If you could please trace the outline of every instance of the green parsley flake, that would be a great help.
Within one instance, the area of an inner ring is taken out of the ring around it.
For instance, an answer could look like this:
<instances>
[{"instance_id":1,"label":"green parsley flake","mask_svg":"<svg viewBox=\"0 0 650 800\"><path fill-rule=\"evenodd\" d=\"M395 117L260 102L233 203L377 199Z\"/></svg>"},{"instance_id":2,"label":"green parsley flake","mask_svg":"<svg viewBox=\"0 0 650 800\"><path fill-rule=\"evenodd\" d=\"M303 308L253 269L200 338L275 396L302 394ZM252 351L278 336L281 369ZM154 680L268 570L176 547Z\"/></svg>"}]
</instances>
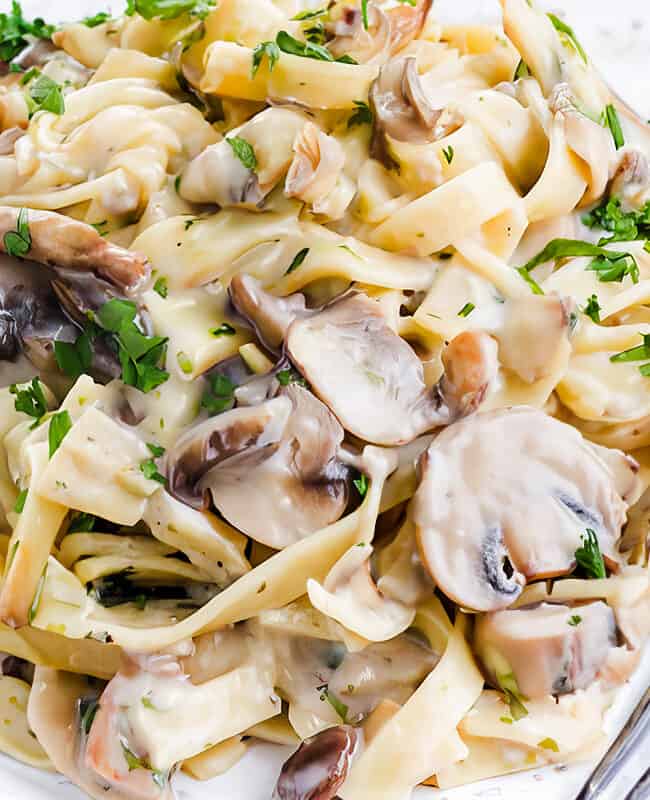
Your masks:
<instances>
[{"instance_id":1,"label":"green parsley flake","mask_svg":"<svg viewBox=\"0 0 650 800\"><path fill-rule=\"evenodd\" d=\"M258 164L254 149L250 143L241 137L233 136L225 139L231 147L235 156L242 164L245 168L253 172L257 170Z\"/></svg>"},{"instance_id":2,"label":"green parsley flake","mask_svg":"<svg viewBox=\"0 0 650 800\"><path fill-rule=\"evenodd\" d=\"M153 289L161 298L166 299L168 295L168 288L167 277L161 276L156 280L154 284Z\"/></svg>"},{"instance_id":3,"label":"green parsley flake","mask_svg":"<svg viewBox=\"0 0 650 800\"><path fill-rule=\"evenodd\" d=\"M164 485L166 482L166 478L159 472L156 464L153 458L141 462L140 466L140 470L147 479L156 481Z\"/></svg>"},{"instance_id":4,"label":"green parsley flake","mask_svg":"<svg viewBox=\"0 0 650 800\"><path fill-rule=\"evenodd\" d=\"M30 113L30 118L38 111L47 111L61 116L65 110L65 105L62 87L46 75L42 74L30 85L28 96L28 102Z\"/></svg>"},{"instance_id":5,"label":"green parsley flake","mask_svg":"<svg viewBox=\"0 0 650 800\"><path fill-rule=\"evenodd\" d=\"M269 72L272 72L276 64L280 57L280 49L275 41L265 41L256 45L253 51L252 59L251 78L255 78L265 56L268 61L268 66Z\"/></svg>"},{"instance_id":6,"label":"green parsley flake","mask_svg":"<svg viewBox=\"0 0 650 800\"><path fill-rule=\"evenodd\" d=\"M598 243L598 247L613 242L650 239L650 200L639 210L622 211L620 198L611 197L604 200L600 206L582 216L582 223L592 229L597 228L607 231L610 235L601 238Z\"/></svg>"},{"instance_id":7,"label":"green parsley flake","mask_svg":"<svg viewBox=\"0 0 650 800\"><path fill-rule=\"evenodd\" d=\"M162 446L158 445L154 443L147 443L147 447L154 457L158 458L163 456L167 450Z\"/></svg>"},{"instance_id":8,"label":"green parsley flake","mask_svg":"<svg viewBox=\"0 0 650 800\"><path fill-rule=\"evenodd\" d=\"M582 546L575 551L575 557L577 565L586 573L587 578L599 579L606 578L606 571L604 561L599 546L598 538L592 529L587 529L586 534L582 538Z\"/></svg>"},{"instance_id":9,"label":"green parsley flake","mask_svg":"<svg viewBox=\"0 0 650 800\"><path fill-rule=\"evenodd\" d=\"M211 416L218 414L233 407L234 403L234 391L236 387L234 383L228 378L222 374L206 375L209 388L204 391L201 402L201 407L206 409Z\"/></svg>"},{"instance_id":10,"label":"green parsley flake","mask_svg":"<svg viewBox=\"0 0 650 800\"><path fill-rule=\"evenodd\" d=\"M30 22L23 17L21 5L17 0L13 0L10 13L0 13L0 61L10 62L24 49L29 45L28 36L45 39L49 39L55 30L55 26L46 24L42 18L36 18Z\"/></svg>"},{"instance_id":11,"label":"green parsley flake","mask_svg":"<svg viewBox=\"0 0 650 800\"><path fill-rule=\"evenodd\" d=\"M555 14L549 13L547 15L556 30L560 35L560 39L563 43L568 42L577 52L586 65L588 62L588 58L584 50L571 27L560 19Z\"/></svg>"},{"instance_id":12,"label":"green parsley flake","mask_svg":"<svg viewBox=\"0 0 650 800\"><path fill-rule=\"evenodd\" d=\"M367 476L365 474L361 473L358 478L353 480L353 484L357 490L361 498L365 497L367 493L369 485Z\"/></svg>"},{"instance_id":13,"label":"green parsley flake","mask_svg":"<svg viewBox=\"0 0 650 800\"><path fill-rule=\"evenodd\" d=\"M514 721L518 721L528 715L528 711L522 701L528 699L521 694L514 674L510 673L497 673L497 681L510 707L511 715Z\"/></svg>"},{"instance_id":14,"label":"green parsley flake","mask_svg":"<svg viewBox=\"0 0 650 800\"><path fill-rule=\"evenodd\" d=\"M136 13L148 20L158 19L163 20L175 19L183 14L189 14L200 19L205 19L216 6L216 0L127 0L126 16L131 16Z\"/></svg>"},{"instance_id":15,"label":"green parsley flake","mask_svg":"<svg viewBox=\"0 0 650 800\"><path fill-rule=\"evenodd\" d=\"M47 573L47 565L46 565L39 580L33 600L28 612L28 624L32 624L38 612L40 606Z\"/></svg>"},{"instance_id":16,"label":"green parsley flake","mask_svg":"<svg viewBox=\"0 0 650 800\"><path fill-rule=\"evenodd\" d=\"M349 707L345 704L335 695L328 689L327 685L325 685L317 688L321 692L320 696L320 700L329 702L329 703L340 718L346 724Z\"/></svg>"},{"instance_id":17,"label":"green parsley flake","mask_svg":"<svg viewBox=\"0 0 650 800\"><path fill-rule=\"evenodd\" d=\"M70 415L66 409L53 415L50 419L48 431L48 435L49 457L51 458L58 449L67 434L72 427L72 423Z\"/></svg>"},{"instance_id":18,"label":"green parsley flake","mask_svg":"<svg viewBox=\"0 0 650 800\"><path fill-rule=\"evenodd\" d=\"M372 125L373 121L373 114L368 104L362 101L354 101L354 103L356 110L349 119L347 125L348 129L349 129L357 125L368 124Z\"/></svg>"},{"instance_id":19,"label":"green parsley flake","mask_svg":"<svg viewBox=\"0 0 650 800\"><path fill-rule=\"evenodd\" d=\"M309 248L304 248L296 254L287 270L286 269L285 275L287 275L298 269L304 261L307 256L309 252Z\"/></svg>"},{"instance_id":20,"label":"green parsley flake","mask_svg":"<svg viewBox=\"0 0 650 800\"><path fill-rule=\"evenodd\" d=\"M3 239L3 246L6 253L11 256L20 258L24 258L29 252L32 245L32 241L28 221L28 209L22 208L18 211L16 229L5 233Z\"/></svg>"},{"instance_id":21,"label":"green parsley flake","mask_svg":"<svg viewBox=\"0 0 650 800\"><path fill-rule=\"evenodd\" d=\"M545 295L543 290L530 274L529 270L524 267L520 267L516 270L524 280L529 286L533 294L540 295Z\"/></svg>"},{"instance_id":22,"label":"green parsley flake","mask_svg":"<svg viewBox=\"0 0 650 800\"><path fill-rule=\"evenodd\" d=\"M537 746L540 748L550 750L557 753L560 749L557 743L553 738L547 737L539 742Z\"/></svg>"},{"instance_id":23,"label":"green parsley flake","mask_svg":"<svg viewBox=\"0 0 650 800\"><path fill-rule=\"evenodd\" d=\"M112 18L110 14L106 12L99 12L93 16L86 17L80 21L87 27L93 28L105 23L111 21Z\"/></svg>"},{"instance_id":24,"label":"green parsley flake","mask_svg":"<svg viewBox=\"0 0 650 800\"><path fill-rule=\"evenodd\" d=\"M91 514L83 512L78 512L73 518L70 523L66 534L71 534L81 532L90 532L94 530L98 518Z\"/></svg>"},{"instance_id":25,"label":"green parsley flake","mask_svg":"<svg viewBox=\"0 0 650 800\"><path fill-rule=\"evenodd\" d=\"M276 377L281 386L287 386L293 383L295 383L304 387L307 385L305 380L293 368L288 368L277 372Z\"/></svg>"},{"instance_id":26,"label":"green parsley flake","mask_svg":"<svg viewBox=\"0 0 650 800\"><path fill-rule=\"evenodd\" d=\"M13 508L14 512L20 514L24 509L24 508L28 493L28 489L23 489L18 495L15 504Z\"/></svg>"},{"instance_id":27,"label":"green parsley flake","mask_svg":"<svg viewBox=\"0 0 650 800\"><path fill-rule=\"evenodd\" d=\"M625 141L620 122L615 106L610 103L605 108L605 112L604 112L606 123L610 130L615 146L617 150L624 146Z\"/></svg>"},{"instance_id":28,"label":"green parsley flake","mask_svg":"<svg viewBox=\"0 0 650 800\"><path fill-rule=\"evenodd\" d=\"M519 79L527 77L531 75L530 69L523 59L520 59L513 76L513 81L517 81Z\"/></svg>"},{"instance_id":29,"label":"green parsley flake","mask_svg":"<svg viewBox=\"0 0 650 800\"><path fill-rule=\"evenodd\" d=\"M451 145L447 148L443 148L442 151L444 157L448 165L451 164L454 157L454 149Z\"/></svg>"},{"instance_id":30,"label":"green parsley flake","mask_svg":"<svg viewBox=\"0 0 650 800\"><path fill-rule=\"evenodd\" d=\"M91 366L93 354L90 338L87 333L81 333L74 343L66 342L58 340L54 341L54 351L56 362L61 371L70 377L75 380L80 376L87 373Z\"/></svg>"},{"instance_id":31,"label":"green parsley flake","mask_svg":"<svg viewBox=\"0 0 650 800\"><path fill-rule=\"evenodd\" d=\"M458 316L463 317L468 317L472 312L475 308L475 304L471 303L472 302L467 302L460 310L458 313Z\"/></svg>"},{"instance_id":32,"label":"green parsley flake","mask_svg":"<svg viewBox=\"0 0 650 800\"><path fill-rule=\"evenodd\" d=\"M220 325L209 330L210 335L214 337L228 336L232 336L236 335L236 330L233 326L225 322Z\"/></svg>"},{"instance_id":33,"label":"green parsley flake","mask_svg":"<svg viewBox=\"0 0 650 800\"><path fill-rule=\"evenodd\" d=\"M577 627L582 621L582 617L579 615L572 615L569 619L567 624L573 627Z\"/></svg>"},{"instance_id":34,"label":"green parsley flake","mask_svg":"<svg viewBox=\"0 0 650 800\"><path fill-rule=\"evenodd\" d=\"M590 317L592 321L599 324L601 322L600 315L601 308L596 294L592 294L585 305L581 310L586 315Z\"/></svg>"},{"instance_id":35,"label":"green parsley flake","mask_svg":"<svg viewBox=\"0 0 650 800\"><path fill-rule=\"evenodd\" d=\"M20 388L15 384L11 384L9 392L15 396L14 407L16 411L27 414L35 419L35 424L31 427L36 427L47 412L47 404L39 377L34 377L30 384L25 385L26 388Z\"/></svg>"},{"instance_id":36,"label":"green parsley flake","mask_svg":"<svg viewBox=\"0 0 650 800\"><path fill-rule=\"evenodd\" d=\"M177 351L177 362L180 368L183 373L188 375L192 373L194 368L191 360L187 354L183 351Z\"/></svg>"}]
</instances>

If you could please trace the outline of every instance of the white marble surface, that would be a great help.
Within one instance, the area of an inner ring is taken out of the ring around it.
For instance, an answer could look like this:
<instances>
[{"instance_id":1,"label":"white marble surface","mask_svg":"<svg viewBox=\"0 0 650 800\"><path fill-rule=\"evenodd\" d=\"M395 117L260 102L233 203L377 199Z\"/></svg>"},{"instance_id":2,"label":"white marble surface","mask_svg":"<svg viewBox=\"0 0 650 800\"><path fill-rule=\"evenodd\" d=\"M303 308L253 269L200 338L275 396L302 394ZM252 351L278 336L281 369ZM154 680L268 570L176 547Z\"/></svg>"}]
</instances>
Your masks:
<instances>
[{"instance_id":1,"label":"white marble surface","mask_svg":"<svg viewBox=\"0 0 650 800\"><path fill-rule=\"evenodd\" d=\"M576 31L584 47L615 90L646 119L650 119L650 0L542 0L544 6L567 19ZM532 771L504 779L498 779L446 792L422 789L417 792L417 800L522 800L572 800L590 770L589 764L565 769L560 768ZM206 784L198 784L181 777L176 785L179 800L269 800L283 755L275 749L261 745L252 748L246 758L226 776ZM60 776L51 776L23 766L0 755L0 800L81 800L82 794ZM22 0L23 9L30 15L40 14L53 21L79 18L103 10L120 11L124 3L98 0ZM499 15L497 0L436 0L435 13L447 17L478 20L497 20ZM650 652L646 652L644 665L609 717L609 730L615 731L642 693L650 675ZM631 765L612 785L603 800L622 800L634 779L642 774L650 760L650 743ZM0 11L9 10L11 0L0 0Z\"/></svg>"}]
</instances>

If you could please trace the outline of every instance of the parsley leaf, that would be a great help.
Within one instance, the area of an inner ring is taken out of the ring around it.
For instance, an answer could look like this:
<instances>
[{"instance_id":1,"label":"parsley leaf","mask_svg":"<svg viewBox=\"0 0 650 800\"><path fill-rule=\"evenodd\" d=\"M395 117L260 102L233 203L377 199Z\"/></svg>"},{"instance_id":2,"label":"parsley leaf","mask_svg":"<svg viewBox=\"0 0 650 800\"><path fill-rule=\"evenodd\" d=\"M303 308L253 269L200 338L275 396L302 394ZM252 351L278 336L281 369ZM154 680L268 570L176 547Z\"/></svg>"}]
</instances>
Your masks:
<instances>
[{"instance_id":1,"label":"parsley leaf","mask_svg":"<svg viewBox=\"0 0 650 800\"><path fill-rule=\"evenodd\" d=\"M144 474L145 478L156 481L164 485L166 482L166 478L159 472L156 464L153 458L150 458L140 463L140 471Z\"/></svg>"},{"instance_id":2,"label":"parsley leaf","mask_svg":"<svg viewBox=\"0 0 650 800\"><path fill-rule=\"evenodd\" d=\"M578 566L586 573L587 577L597 579L606 578L606 573L604 561L599 546L598 540L594 531L588 528L585 535L582 538L582 546L575 551L575 558Z\"/></svg>"},{"instance_id":3,"label":"parsley leaf","mask_svg":"<svg viewBox=\"0 0 650 800\"><path fill-rule=\"evenodd\" d=\"M611 236L602 238L598 243L599 247L610 242L631 241L641 239L650 239L650 202L649 200L640 211L622 211L620 198L612 197L607 199L599 206L582 216L582 222L591 229L599 228L609 232Z\"/></svg>"},{"instance_id":4,"label":"parsley leaf","mask_svg":"<svg viewBox=\"0 0 650 800\"><path fill-rule=\"evenodd\" d=\"M564 42L569 42L575 49L585 64L588 64L588 58L583 48L577 38L572 28L552 13L548 13L547 15L556 30L560 35L560 40Z\"/></svg>"},{"instance_id":5,"label":"parsley leaf","mask_svg":"<svg viewBox=\"0 0 650 800\"><path fill-rule=\"evenodd\" d=\"M81 333L74 343L67 342L56 340L54 343L54 353L57 364L64 373L75 380L81 375L87 373L92 363L92 349L90 339L87 333Z\"/></svg>"},{"instance_id":6,"label":"parsley leaf","mask_svg":"<svg viewBox=\"0 0 650 800\"><path fill-rule=\"evenodd\" d=\"M161 276L156 280L154 284L153 289L158 295L164 299L168 297L168 290L167 277Z\"/></svg>"},{"instance_id":7,"label":"parsley leaf","mask_svg":"<svg viewBox=\"0 0 650 800\"><path fill-rule=\"evenodd\" d=\"M581 622L583 618L579 615L573 615L568 619L568 624L573 627L577 627Z\"/></svg>"},{"instance_id":8,"label":"parsley leaf","mask_svg":"<svg viewBox=\"0 0 650 800\"><path fill-rule=\"evenodd\" d=\"M236 334L236 330L233 326L228 323L223 322L220 326L210 329L209 332L212 336L216 337L225 336L232 336Z\"/></svg>"},{"instance_id":9,"label":"parsley leaf","mask_svg":"<svg viewBox=\"0 0 650 800\"><path fill-rule=\"evenodd\" d=\"M326 685L317 688L321 692L320 701L328 701L334 710L344 723L347 723L348 706L340 700L337 696L332 693Z\"/></svg>"},{"instance_id":10,"label":"parsley leaf","mask_svg":"<svg viewBox=\"0 0 650 800\"><path fill-rule=\"evenodd\" d=\"M128 0L126 12L127 17L137 13L147 20L159 19L164 20L172 20L186 13L204 20L216 5L216 0Z\"/></svg>"},{"instance_id":11,"label":"parsley leaf","mask_svg":"<svg viewBox=\"0 0 650 800\"><path fill-rule=\"evenodd\" d=\"M475 308L475 304L468 302L462 307L458 313L458 316L463 317L468 317L472 312Z\"/></svg>"},{"instance_id":12,"label":"parsley leaf","mask_svg":"<svg viewBox=\"0 0 650 800\"><path fill-rule=\"evenodd\" d=\"M600 314L601 308L596 294L592 294L588 299L586 304L581 310L584 314L588 316L596 323L600 323Z\"/></svg>"},{"instance_id":13,"label":"parsley leaf","mask_svg":"<svg viewBox=\"0 0 650 800\"><path fill-rule=\"evenodd\" d=\"M179 367L183 373L188 375L192 373L194 368L192 361L188 355L183 351L178 351L176 355L177 361Z\"/></svg>"},{"instance_id":14,"label":"parsley leaf","mask_svg":"<svg viewBox=\"0 0 650 800\"><path fill-rule=\"evenodd\" d=\"M83 512L78 512L71 521L68 527L67 533L70 534L80 532L89 532L94 530L97 520L95 516L91 514Z\"/></svg>"},{"instance_id":15,"label":"parsley leaf","mask_svg":"<svg viewBox=\"0 0 650 800\"><path fill-rule=\"evenodd\" d=\"M516 269L520 275L529 286L533 294L540 295L545 295L543 290L530 274L529 270L525 267L521 267Z\"/></svg>"},{"instance_id":16,"label":"parsley leaf","mask_svg":"<svg viewBox=\"0 0 650 800\"><path fill-rule=\"evenodd\" d=\"M369 124L373 124L373 114L368 104L361 101L354 101L357 110L352 115L349 119L347 124L348 130L356 125Z\"/></svg>"},{"instance_id":17,"label":"parsley leaf","mask_svg":"<svg viewBox=\"0 0 650 800\"><path fill-rule=\"evenodd\" d=\"M13 510L16 513L21 514L24 508L28 493L28 489L23 489L18 495Z\"/></svg>"},{"instance_id":18,"label":"parsley leaf","mask_svg":"<svg viewBox=\"0 0 650 800\"><path fill-rule=\"evenodd\" d=\"M3 246L6 253L11 256L20 258L24 258L29 252L32 245L32 241L28 221L28 208L21 208L18 213L17 219L16 230L5 232L3 239Z\"/></svg>"},{"instance_id":19,"label":"parsley leaf","mask_svg":"<svg viewBox=\"0 0 650 800\"><path fill-rule=\"evenodd\" d=\"M624 146L625 142L620 122L615 106L610 103L605 108L604 112L606 123L609 128L617 150Z\"/></svg>"},{"instance_id":20,"label":"parsley leaf","mask_svg":"<svg viewBox=\"0 0 650 800\"><path fill-rule=\"evenodd\" d=\"M46 565L39 580L33 600L28 612L28 624L32 624L38 612L40 605L44 588L47 570L47 565Z\"/></svg>"},{"instance_id":21,"label":"parsley leaf","mask_svg":"<svg viewBox=\"0 0 650 800\"><path fill-rule=\"evenodd\" d=\"M328 14L327 8L321 8L316 10L308 10L300 12L295 15L290 19L293 21L302 21L311 20L325 16Z\"/></svg>"},{"instance_id":22,"label":"parsley leaf","mask_svg":"<svg viewBox=\"0 0 650 800\"><path fill-rule=\"evenodd\" d=\"M268 58L268 62L269 72L272 72L276 64L280 57L280 50L275 41L264 41L256 45L253 51L252 60L251 78L255 78L265 56Z\"/></svg>"},{"instance_id":23,"label":"parsley leaf","mask_svg":"<svg viewBox=\"0 0 650 800\"><path fill-rule=\"evenodd\" d=\"M287 270L286 269L285 275L289 274L296 270L303 263L309 252L309 248L304 248L296 254Z\"/></svg>"},{"instance_id":24,"label":"parsley leaf","mask_svg":"<svg viewBox=\"0 0 650 800\"><path fill-rule=\"evenodd\" d=\"M145 336L135 323L137 311L135 303L117 298L113 298L103 305L96 314L97 320L104 330L111 334L111 341L118 354L122 370L122 379L124 383L135 387L144 393L148 393L169 379L169 373L159 366L165 355L167 338L154 336Z\"/></svg>"},{"instance_id":25,"label":"parsley leaf","mask_svg":"<svg viewBox=\"0 0 650 800\"><path fill-rule=\"evenodd\" d=\"M288 368L277 372L276 377L281 386L285 387L293 383L296 383L306 388L307 384L303 377L296 371L292 368Z\"/></svg>"},{"instance_id":26,"label":"parsley leaf","mask_svg":"<svg viewBox=\"0 0 650 800\"><path fill-rule=\"evenodd\" d=\"M311 41L303 42L293 37L287 31L281 30L276 37L276 43L281 51L292 55L319 60L331 62L336 61L340 63L356 64L357 62L349 56L345 55L335 59L331 53L323 46Z\"/></svg>"},{"instance_id":27,"label":"parsley leaf","mask_svg":"<svg viewBox=\"0 0 650 800\"><path fill-rule=\"evenodd\" d=\"M28 100L28 104L30 108L30 118L38 111L47 111L59 115L63 114L65 110L65 105L64 98L61 86L46 75L42 74L29 86Z\"/></svg>"},{"instance_id":28,"label":"parsley leaf","mask_svg":"<svg viewBox=\"0 0 650 800\"><path fill-rule=\"evenodd\" d=\"M630 275L634 283L638 283L639 279L638 266L635 259L630 253L605 249L604 247L580 240L564 239L552 239L541 252L519 269L529 272L537 266L548 261L576 257L586 257L593 256L594 260L586 269L598 271L600 282L621 281L626 275Z\"/></svg>"},{"instance_id":29,"label":"parsley leaf","mask_svg":"<svg viewBox=\"0 0 650 800\"><path fill-rule=\"evenodd\" d=\"M444 157L448 165L450 165L453 159L454 155L454 149L451 145L447 148L443 148L442 151Z\"/></svg>"},{"instance_id":30,"label":"parsley leaf","mask_svg":"<svg viewBox=\"0 0 650 800\"><path fill-rule=\"evenodd\" d=\"M234 392L236 385L228 378L221 374L206 376L209 386L203 394L201 402L201 407L206 409L211 416L218 414L233 407L234 403Z\"/></svg>"},{"instance_id":31,"label":"parsley leaf","mask_svg":"<svg viewBox=\"0 0 650 800\"><path fill-rule=\"evenodd\" d=\"M25 36L30 35L39 38L50 38L56 26L46 24L42 18L36 18L30 22L23 17L21 6L17 0L13 0L10 13L0 13L0 60L8 62L15 58L30 43Z\"/></svg>"},{"instance_id":32,"label":"parsley leaf","mask_svg":"<svg viewBox=\"0 0 650 800\"><path fill-rule=\"evenodd\" d=\"M361 498L365 497L367 493L369 484L366 474L360 473L358 478L353 480L353 484L357 490Z\"/></svg>"},{"instance_id":33,"label":"parsley leaf","mask_svg":"<svg viewBox=\"0 0 650 800\"><path fill-rule=\"evenodd\" d=\"M86 17L80 22L91 29L111 20L112 18L110 14L106 12L99 12L93 16Z\"/></svg>"},{"instance_id":34,"label":"parsley leaf","mask_svg":"<svg viewBox=\"0 0 650 800\"><path fill-rule=\"evenodd\" d=\"M529 699L521 695L514 673L497 673L497 681L510 707L510 712L513 720L518 721L528 715L528 711L523 702L523 700Z\"/></svg>"},{"instance_id":35,"label":"parsley leaf","mask_svg":"<svg viewBox=\"0 0 650 800\"><path fill-rule=\"evenodd\" d=\"M155 458L161 457L165 454L166 450L163 446L158 445L154 443L147 443L147 447L152 454Z\"/></svg>"},{"instance_id":36,"label":"parsley leaf","mask_svg":"<svg viewBox=\"0 0 650 800\"><path fill-rule=\"evenodd\" d=\"M640 334L643 340L643 344L633 348L626 350L614 355L610 356L610 361L614 363L621 363L632 362L650 359L650 334ZM639 372L645 377L650 377L650 364L647 363L639 366Z\"/></svg>"},{"instance_id":37,"label":"parsley leaf","mask_svg":"<svg viewBox=\"0 0 650 800\"><path fill-rule=\"evenodd\" d=\"M32 417L36 420L32 427L36 427L47 412L47 404L39 377L35 377L26 388L20 388L15 384L10 385L10 393L16 396L14 404L15 410L26 414Z\"/></svg>"},{"instance_id":38,"label":"parsley leaf","mask_svg":"<svg viewBox=\"0 0 650 800\"><path fill-rule=\"evenodd\" d=\"M68 411L64 410L53 415L50 419L48 434L49 457L51 458L60 446L63 440L72 427L72 422Z\"/></svg>"},{"instance_id":39,"label":"parsley leaf","mask_svg":"<svg viewBox=\"0 0 650 800\"><path fill-rule=\"evenodd\" d=\"M250 143L241 137L233 136L225 139L231 147L235 155L245 168L253 172L256 171L258 164L254 149Z\"/></svg>"},{"instance_id":40,"label":"parsley leaf","mask_svg":"<svg viewBox=\"0 0 650 800\"><path fill-rule=\"evenodd\" d=\"M521 78L528 77L531 75L530 69L523 59L520 59L513 76L513 82Z\"/></svg>"}]
</instances>

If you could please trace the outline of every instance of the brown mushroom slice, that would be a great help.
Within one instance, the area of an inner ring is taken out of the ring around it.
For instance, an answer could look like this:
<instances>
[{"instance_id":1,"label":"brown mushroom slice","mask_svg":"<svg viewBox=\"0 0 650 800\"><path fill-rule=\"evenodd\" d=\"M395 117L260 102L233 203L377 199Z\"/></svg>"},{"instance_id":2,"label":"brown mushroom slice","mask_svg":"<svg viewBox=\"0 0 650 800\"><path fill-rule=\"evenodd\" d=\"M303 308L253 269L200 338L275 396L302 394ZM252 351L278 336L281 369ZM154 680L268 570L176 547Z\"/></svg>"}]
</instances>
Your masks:
<instances>
[{"instance_id":1,"label":"brown mushroom slice","mask_svg":"<svg viewBox=\"0 0 650 800\"><path fill-rule=\"evenodd\" d=\"M410 56L392 60L382 68L370 91L370 104L373 111L375 125L371 150L378 150L377 137L386 135L401 142L425 143L434 141L436 137L434 128L443 110L433 108L427 98L418 75L416 57Z\"/></svg>"},{"instance_id":2,"label":"brown mushroom slice","mask_svg":"<svg viewBox=\"0 0 650 800\"><path fill-rule=\"evenodd\" d=\"M335 36L328 44L328 48L334 57L338 58L346 55L355 59L358 63L369 64L383 63L390 56L391 34L391 26L389 18L383 10L373 3L369 3L367 7L367 17L368 21L367 30L364 24L363 15L360 8L347 7L343 8L341 18L332 25L328 26L334 32Z\"/></svg>"},{"instance_id":3,"label":"brown mushroom slice","mask_svg":"<svg viewBox=\"0 0 650 800\"><path fill-rule=\"evenodd\" d=\"M279 352L290 324L297 316L314 313L307 311L305 299L301 293L282 298L275 297L264 290L260 281L244 273L239 273L232 278L229 288L229 296L237 311L253 324L257 335L264 345L274 352Z\"/></svg>"},{"instance_id":4,"label":"brown mushroom slice","mask_svg":"<svg viewBox=\"0 0 650 800\"><path fill-rule=\"evenodd\" d=\"M256 407L237 408L207 421L181 438L168 458L170 489L178 498L197 506L206 492L210 492L215 505L228 522L257 541L277 549L290 545L339 519L346 507L348 498L348 469L337 458L338 448L343 438L343 429L326 407L305 389L294 384L277 397Z\"/></svg>"},{"instance_id":5,"label":"brown mushroom slice","mask_svg":"<svg viewBox=\"0 0 650 800\"><path fill-rule=\"evenodd\" d=\"M144 280L150 270L146 258L107 241L91 226L55 212L28 209L27 221L32 244L27 254L29 259L45 265L77 271L93 272L123 290L135 290ZM17 230L18 219L21 209L0 205L0 252L6 252L5 239L6 234Z\"/></svg>"},{"instance_id":6,"label":"brown mushroom slice","mask_svg":"<svg viewBox=\"0 0 650 800\"><path fill-rule=\"evenodd\" d=\"M360 738L356 729L345 724L324 731L304 741L293 755L284 764L274 791L272 800L334 800L340 787L344 783L360 744Z\"/></svg>"},{"instance_id":7,"label":"brown mushroom slice","mask_svg":"<svg viewBox=\"0 0 650 800\"><path fill-rule=\"evenodd\" d=\"M391 9L386 12L390 22L391 34L390 50L392 54L396 54L405 48L413 39L418 38L426 22L427 17L433 5L433 0L416 0L416 2L403 3L399 6Z\"/></svg>"},{"instance_id":8,"label":"brown mushroom slice","mask_svg":"<svg viewBox=\"0 0 650 800\"><path fill-rule=\"evenodd\" d=\"M494 688L502 688L514 678L519 691L523 696L533 699L549 695L563 694L586 688L594 681L605 664L611 650L617 646L616 624L613 612L602 600L573 608L563 605L542 604L536 607L494 612L479 616L476 621L474 632L474 648Z\"/></svg>"},{"instance_id":9,"label":"brown mushroom slice","mask_svg":"<svg viewBox=\"0 0 650 800\"><path fill-rule=\"evenodd\" d=\"M462 607L482 611L502 610L516 600L527 580L566 574L574 570L576 553L588 528L595 532L601 551L612 569L618 566L617 545L628 506L634 503L639 493L638 464L620 451L604 449L583 439L579 431L535 409L523 406L474 415L441 432L421 459L421 481L413 501L413 516L423 563L440 589Z\"/></svg>"},{"instance_id":10,"label":"brown mushroom slice","mask_svg":"<svg viewBox=\"0 0 650 800\"><path fill-rule=\"evenodd\" d=\"M367 442L383 445L399 445L407 443L428 430L446 424L476 408L482 400L497 371L496 342L484 333L467 331L453 339L444 354L445 375L432 391L424 383L422 364L413 349L389 327L378 304L363 294L352 294L335 301L316 314L296 319L289 327L285 344L288 355L310 384L314 392L335 414L345 429Z\"/></svg>"}]
</instances>

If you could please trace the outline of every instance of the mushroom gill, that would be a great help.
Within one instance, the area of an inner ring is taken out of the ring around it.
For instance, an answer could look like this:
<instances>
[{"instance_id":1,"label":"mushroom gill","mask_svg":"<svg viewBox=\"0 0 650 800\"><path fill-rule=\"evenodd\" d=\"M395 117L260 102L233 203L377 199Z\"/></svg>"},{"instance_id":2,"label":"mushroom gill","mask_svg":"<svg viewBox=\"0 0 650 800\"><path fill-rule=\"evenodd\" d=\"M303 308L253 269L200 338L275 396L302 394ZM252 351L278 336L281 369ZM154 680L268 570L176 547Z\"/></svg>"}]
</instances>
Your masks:
<instances>
[{"instance_id":1,"label":"mushroom gill","mask_svg":"<svg viewBox=\"0 0 650 800\"><path fill-rule=\"evenodd\" d=\"M292 383L276 397L257 406L237 408L210 419L185 434L168 454L167 463L170 491L179 499L195 507L205 507L209 494L220 513L235 527L260 542L276 549L288 546L339 519L346 507L348 499L348 469L338 459L338 450L343 438L343 429L325 406L301 386Z\"/></svg>"},{"instance_id":2,"label":"mushroom gill","mask_svg":"<svg viewBox=\"0 0 650 800\"><path fill-rule=\"evenodd\" d=\"M496 611L515 602L526 581L569 574L576 566L576 551L581 548L587 529L592 529L607 564L615 570L620 562L617 546L628 507L639 497L638 463L624 453L587 442L577 430L533 408L522 406L474 415L440 432L420 461L421 478L412 507L422 562L440 589L462 607L480 611Z\"/></svg>"}]
</instances>

